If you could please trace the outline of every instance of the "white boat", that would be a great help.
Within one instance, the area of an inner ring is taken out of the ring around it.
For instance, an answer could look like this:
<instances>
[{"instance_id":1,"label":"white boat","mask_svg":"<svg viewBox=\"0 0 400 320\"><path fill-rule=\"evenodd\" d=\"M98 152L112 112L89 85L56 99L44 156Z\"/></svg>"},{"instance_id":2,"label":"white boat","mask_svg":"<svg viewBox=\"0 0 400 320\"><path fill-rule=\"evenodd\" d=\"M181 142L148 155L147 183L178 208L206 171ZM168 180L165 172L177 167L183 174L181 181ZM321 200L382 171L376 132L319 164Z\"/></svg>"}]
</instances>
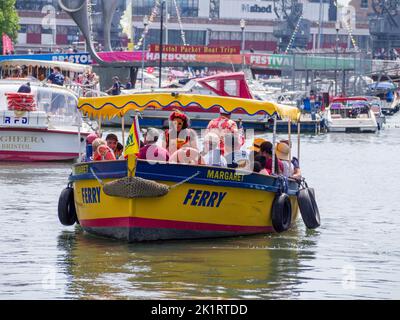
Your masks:
<instances>
[{"instance_id":1,"label":"white boat","mask_svg":"<svg viewBox=\"0 0 400 320\"><path fill-rule=\"evenodd\" d=\"M341 97L337 98L334 98L325 112L324 116L328 132L376 132L378 129L377 121L374 113L371 108L371 107L366 98L350 97Z\"/></svg>"},{"instance_id":2,"label":"white boat","mask_svg":"<svg viewBox=\"0 0 400 320\"><path fill-rule=\"evenodd\" d=\"M377 120L378 128L380 130L381 130L386 122L386 117L383 112L382 109L382 102L378 97L372 96L367 96L364 98L367 98L371 106L371 110L374 112L376 120Z\"/></svg>"},{"instance_id":3,"label":"white boat","mask_svg":"<svg viewBox=\"0 0 400 320\"><path fill-rule=\"evenodd\" d=\"M381 107L383 114L388 115L392 115L398 111L400 106L400 97L397 85L391 82L376 82L368 85L368 92L372 95L378 97L381 101Z\"/></svg>"},{"instance_id":4,"label":"white boat","mask_svg":"<svg viewBox=\"0 0 400 320\"><path fill-rule=\"evenodd\" d=\"M17 92L21 85L28 81L25 79L6 79L0 81L0 161L40 161L71 160L79 157L85 147L85 137L96 128L91 128L90 123L83 121L77 109L77 96L73 91L60 86L43 84L34 80L30 82L31 94L22 94ZM32 101L30 108L26 101Z\"/></svg>"}]
</instances>

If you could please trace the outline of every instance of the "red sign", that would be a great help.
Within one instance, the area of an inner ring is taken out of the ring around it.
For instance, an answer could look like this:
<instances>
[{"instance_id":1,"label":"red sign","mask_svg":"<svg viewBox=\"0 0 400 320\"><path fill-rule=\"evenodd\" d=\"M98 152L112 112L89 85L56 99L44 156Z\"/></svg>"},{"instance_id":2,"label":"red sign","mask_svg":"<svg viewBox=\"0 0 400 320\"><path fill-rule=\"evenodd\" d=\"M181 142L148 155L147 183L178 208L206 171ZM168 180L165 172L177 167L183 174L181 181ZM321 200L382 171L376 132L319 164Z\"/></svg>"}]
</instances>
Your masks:
<instances>
[{"instance_id":1,"label":"red sign","mask_svg":"<svg viewBox=\"0 0 400 320\"><path fill-rule=\"evenodd\" d=\"M2 37L3 49L3 55L11 54L14 50L12 41L9 36L3 33Z\"/></svg>"},{"instance_id":2,"label":"red sign","mask_svg":"<svg viewBox=\"0 0 400 320\"><path fill-rule=\"evenodd\" d=\"M226 54L231 55L236 54L240 54L240 47L222 46L194 46L172 45L163 45L163 53L176 54L208 54L221 55ZM160 53L160 46L156 44L150 44L150 52L155 53Z\"/></svg>"}]
</instances>

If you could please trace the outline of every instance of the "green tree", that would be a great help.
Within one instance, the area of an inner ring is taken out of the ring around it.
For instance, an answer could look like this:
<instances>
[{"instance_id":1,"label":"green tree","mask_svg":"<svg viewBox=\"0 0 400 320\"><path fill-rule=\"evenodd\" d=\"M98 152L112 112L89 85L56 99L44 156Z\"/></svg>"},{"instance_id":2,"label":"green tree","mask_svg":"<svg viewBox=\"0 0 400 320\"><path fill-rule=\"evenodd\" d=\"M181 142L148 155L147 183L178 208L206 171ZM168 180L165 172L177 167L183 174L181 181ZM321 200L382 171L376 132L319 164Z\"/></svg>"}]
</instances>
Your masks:
<instances>
[{"instance_id":1,"label":"green tree","mask_svg":"<svg viewBox=\"0 0 400 320\"><path fill-rule=\"evenodd\" d=\"M3 33L8 35L15 43L18 35L19 25L19 18L15 6L17 0L0 0L0 54L2 54L2 42L1 37Z\"/></svg>"}]
</instances>

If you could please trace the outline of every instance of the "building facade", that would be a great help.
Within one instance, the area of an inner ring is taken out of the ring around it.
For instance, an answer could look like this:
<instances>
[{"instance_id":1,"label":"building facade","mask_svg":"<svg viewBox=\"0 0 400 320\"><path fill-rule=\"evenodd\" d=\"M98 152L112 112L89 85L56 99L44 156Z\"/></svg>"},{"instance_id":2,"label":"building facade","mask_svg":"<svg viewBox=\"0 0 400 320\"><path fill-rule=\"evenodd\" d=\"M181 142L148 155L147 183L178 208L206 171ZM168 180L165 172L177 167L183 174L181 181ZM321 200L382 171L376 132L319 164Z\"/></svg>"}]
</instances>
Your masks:
<instances>
[{"instance_id":1,"label":"building facade","mask_svg":"<svg viewBox=\"0 0 400 320\"><path fill-rule=\"evenodd\" d=\"M241 46L244 37L245 51L266 52L272 52L277 49L279 39L275 38L273 34L274 27L280 22L277 15L279 1L263 0L166 0L165 5L165 27L164 42L171 44L215 45ZM16 51L22 53L28 50L48 52L77 45L83 41L78 28L65 12L60 11L57 0L17 0L17 7L21 23ZM333 48L337 44L336 27L336 14L333 0L323 0L320 11L320 0L299 0L303 5L303 19L311 20L311 34L308 45L308 49L317 48ZM369 49L369 32L368 23L363 15L357 15L357 21L352 25L346 26L341 24L338 34L338 44L342 47L351 47L354 42L359 48ZM143 33L143 18L145 14L150 18L156 2L161 0L133 0L133 25L134 43L138 43ZM112 45L115 50L127 46L127 38L123 33L119 22L126 6L126 0L120 0L112 26ZM101 0L91 0L91 26L93 33L93 38L101 47L104 38L102 31L102 20L100 12ZM146 37L146 44L159 43L160 29L158 15L149 25L149 31ZM245 26L242 31L240 23L241 18L245 20ZM341 21L341 12L337 9L337 17ZM361 6L363 0L359 0ZM357 0L352 1L357 4ZM83 45L79 48L83 50Z\"/></svg>"}]
</instances>

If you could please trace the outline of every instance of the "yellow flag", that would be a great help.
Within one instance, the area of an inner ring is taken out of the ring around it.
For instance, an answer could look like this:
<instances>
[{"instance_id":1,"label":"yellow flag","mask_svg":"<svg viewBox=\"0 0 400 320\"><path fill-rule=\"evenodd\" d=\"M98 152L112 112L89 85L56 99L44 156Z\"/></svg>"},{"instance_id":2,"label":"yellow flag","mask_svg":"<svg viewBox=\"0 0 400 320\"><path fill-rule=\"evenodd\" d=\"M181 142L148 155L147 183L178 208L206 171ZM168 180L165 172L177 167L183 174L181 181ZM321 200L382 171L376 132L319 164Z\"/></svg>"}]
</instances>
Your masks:
<instances>
[{"instance_id":1,"label":"yellow flag","mask_svg":"<svg viewBox=\"0 0 400 320\"><path fill-rule=\"evenodd\" d=\"M129 135L126 142L125 153L124 151L125 156L132 155L139 153L140 146L139 133L138 121L135 119L132 124L131 128L130 129Z\"/></svg>"}]
</instances>

